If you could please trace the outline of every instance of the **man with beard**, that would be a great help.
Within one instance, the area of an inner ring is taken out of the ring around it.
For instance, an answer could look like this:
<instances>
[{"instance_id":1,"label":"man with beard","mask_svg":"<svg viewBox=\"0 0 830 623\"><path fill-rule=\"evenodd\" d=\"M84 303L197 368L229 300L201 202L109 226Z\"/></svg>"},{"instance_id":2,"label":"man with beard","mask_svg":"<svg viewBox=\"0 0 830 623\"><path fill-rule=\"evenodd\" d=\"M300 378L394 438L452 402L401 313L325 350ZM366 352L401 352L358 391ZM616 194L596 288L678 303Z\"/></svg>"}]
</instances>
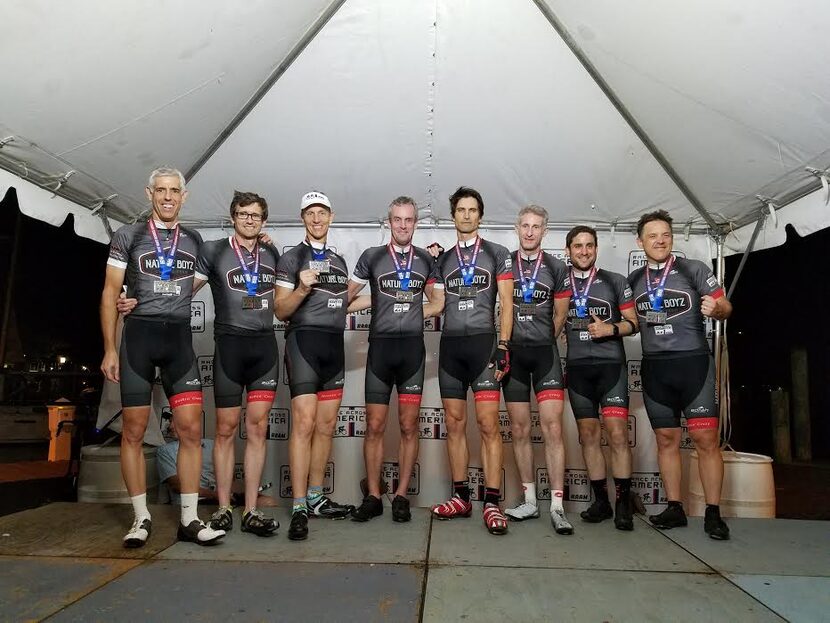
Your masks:
<instances>
[{"instance_id":1,"label":"man with beard","mask_svg":"<svg viewBox=\"0 0 830 623\"><path fill-rule=\"evenodd\" d=\"M424 319L439 314L443 306L443 291L436 297L433 287L434 259L428 252L411 245L418 218L418 211L413 198L400 196L390 204L388 218L392 238L389 244L368 249L361 254L349 282L349 299L353 298L368 282L372 296L359 296L349 307L349 312L372 308L365 379L365 397L367 425L364 441L364 456L367 478L367 492L360 506L352 512L352 521L364 522L383 513L380 486L380 475L383 457L383 441L392 388L396 386L398 393L398 411L401 436L398 455L399 481L392 504L392 519L398 523L411 520L407 489L418 454L419 439L417 426L424 378L425 352L423 332ZM430 302L424 307L424 293Z\"/></svg>"},{"instance_id":2,"label":"man with beard","mask_svg":"<svg viewBox=\"0 0 830 623\"><path fill-rule=\"evenodd\" d=\"M519 211L516 228L521 248L513 255L513 328L511 369L503 384L504 397L511 423L514 454L524 493L524 501L504 512L515 522L539 517L533 468L533 453L530 438L531 421L530 392L532 387L538 402L540 425L545 443L545 455L551 494L551 523L558 534L573 534L573 528L565 515L563 505L565 454L562 431L564 388L562 370L556 339L563 327L567 312L570 289L567 269L564 263L541 250L542 241L547 231L548 212L537 205L529 205Z\"/></svg>"},{"instance_id":3,"label":"man with beard","mask_svg":"<svg viewBox=\"0 0 830 623\"><path fill-rule=\"evenodd\" d=\"M466 434L468 388L472 387L475 397L476 418L481 438L481 448L485 485L483 512L484 523L491 534L506 534L507 521L499 506L503 460L503 450L499 422L499 382L509 370L509 351L513 320L513 282L510 253L502 246L482 239L477 232L485 209L481 195L473 188L461 187L450 197L450 205L459 243L438 258L435 289L445 291L444 322L439 357L439 384L446 417L448 454L453 483L453 496L447 501L432 507L433 515L439 519L469 517L472 511L471 494L468 477L469 457ZM494 314L497 294L501 304L501 312L498 339L494 327Z\"/></svg>"},{"instance_id":4,"label":"man with beard","mask_svg":"<svg viewBox=\"0 0 830 623\"><path fill-rule=\"evenodd\" d=\"M213 543L226 534L208 527L198 518L197 510L201 460L201 435L202 389L191 339L190 310L196 260L202 240L198 232L180 225L177 217L187 197L184 176L174 168L158 168L151 173L146 191L153 210L149 220L122 227L112 236L100 309L105 354L100 368L108 380L120 383L122 417L121 468L134 510L134 523L122 541L127 548L143 547L152 530L151 517L146 504L146 483L143 441L150 413L151 396L156 367L161 368L161 380L172 410L180 438L177 466L181 487L181 517L177 534L179 539L203 545ZM138 301L132 314L125 320L120 349L116 350L117 301L125 283L128 294Z\"/></svg>"},{"instance_id":5,"label":"man with beard","mask_svg":"<svg viewBox=\"0 0 830 623\"><path fill-rule=\"evenodd\" d=\"M700 477L706 501L704 530L713 540L729 539L729 528L720 515L719 503L723 478L723 461L719 443L714 361L706 339L703 324L704 316L719 320L726 320L732 313L732 306L711 270L703 262L673 256L672 217L661 210L641 216L637 226L637 243L645 252L647 263L629 276L640 324L643 355L642 368L643 396L647 412L656 437L659 466L669 505L662 513L648 517L654 526L664 529L686 526L687 520L680 497L682 467L680 453L681 434L680 415L685 415L690 436L698 453Z\"/></svg>"},{"instance_id":6,"label":"man with beard","mask_svg":"<svg viewBox=\"0 0 830 623\"><path fill-rule=\"evenodd\" d=\"M570 282L572 290L566 332L568 343L567 372L569 400L579 431L583 455L594 495L593 504L580 515L585 522L598 523L613 516L616 529L633 531L633 513L630 493L632 461L628 440L628 377L622 337L634 334L638 327L631 290L624 276L597 267L597 235L593 227L577 226L566 234L566 251L571 261ZM607 488L606 463L601 447L600 410L611 450L611 467L615 483L615 510L611 508Z\"/></svg>"},{"instance_id":7,"label":"man with beard","mask_svg":"<svg viewBox=\"0 0 830 623\"><path fill-rule=\"evenodd\" d=\"M344 334L348 302L348 273L345 260L326 245L329 228L334 216L328 196L312 190L302 197L300 214L306 229L306 239L280 257L277 269L276 315L280 320L289 321L286 331L286 364L291 395L292 424L289 442L289 459L293 497L292 516L288 536L292 540L303 540L308 537L308 515L342 520L353 510L353 506L337 504L323 494L323 483L345 379Z\"/></svg>"}]
</instances>

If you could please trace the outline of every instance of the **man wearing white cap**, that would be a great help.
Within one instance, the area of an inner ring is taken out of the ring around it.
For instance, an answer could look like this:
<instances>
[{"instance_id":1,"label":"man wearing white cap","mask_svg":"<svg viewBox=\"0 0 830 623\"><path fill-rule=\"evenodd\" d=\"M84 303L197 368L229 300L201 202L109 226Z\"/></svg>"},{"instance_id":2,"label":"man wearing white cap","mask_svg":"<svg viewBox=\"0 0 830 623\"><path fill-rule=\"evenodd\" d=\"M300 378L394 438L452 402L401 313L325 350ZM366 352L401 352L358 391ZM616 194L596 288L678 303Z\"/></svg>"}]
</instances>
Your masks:
<instances>
[{"instance_id":1,"label":"man wearing white cap","mask_svg":"<svg viewBox=\"0 0 830 623\"><path fill-rule=\"evenodd\" d=\"M278 319L287 321L285 355L291 398L292 423L289 444L289 460L294 501L288 536L290 540L304 540L308 534L308 515L343 520L354 507L335 503L323 494L323 482L345 380L344 334L348 301L348 269L343 258L326 245L328 231L333 215L329 198L321 192L313 191L303 195L301 202L301 217L306 229L305 240L281 256L277 265L275 310Z\"/></svg>"}]
</instances>

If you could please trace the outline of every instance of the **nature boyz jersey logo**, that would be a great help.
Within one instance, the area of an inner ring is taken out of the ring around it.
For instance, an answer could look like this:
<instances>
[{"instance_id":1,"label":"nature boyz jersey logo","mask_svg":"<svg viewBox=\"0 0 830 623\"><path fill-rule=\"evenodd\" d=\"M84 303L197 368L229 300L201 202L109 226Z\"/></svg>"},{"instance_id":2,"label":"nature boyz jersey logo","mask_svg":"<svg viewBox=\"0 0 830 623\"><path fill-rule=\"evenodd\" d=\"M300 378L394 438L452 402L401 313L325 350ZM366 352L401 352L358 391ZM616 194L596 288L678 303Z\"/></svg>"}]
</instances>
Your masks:
<instances>
[{"instance_id":1,"label":"nature boyz jersey logo","mask_svg":"<svg viewBox=\"0 0 830 623\"><path fill-rule=\"evenodd\" d=\"M386 483L388 491L392 493L397 490L400 482L399 471L399 463L395 462L383 462L381 469L381 478L382 482ZM407 496L418 495L420 491L420 465L415 462L407 489Z\"/></svg>"},{"instance_id":2,"label":"nature boyz jersey logo","mask_svg":"<svg viewBox=\"0 0 830 623\"><path fill-rule=\"evenodd\" d=\"M477 467L468 467L468 479L471 495L471 501L483 501L485 496L485 490L486 488L484 472L483 468ZM504 501L504 490L505 470L501 469L501 477L499 485L500 495L499 499Z\"/></svg>"},{"instance_id":3,"label":"nature boyz jersey logo","mask_svg":"<svg viewBox=\"0 0 830 623\"><path fill-rule=\"evenodd\" d=\"M190 278L194 275L195 269L195 257L191 254L179 248L176 253L170 279L174 281ZM138 260L138 264L140 272L155 278L160 278L159 261L155 249L141 255ZM168 248L165 253L170 250Z\"/></svg>"},{"instance_id":4,"label":"nature boyz jersey logo","mask_svg":"<svg viewBox=\"0 0 830 623\"><path fill-rule=\"evenodd\" d=\"M397 294L400 290L400 282L395 271L383 274L377 277L377 284L379 292L383 295L397 300ZM426 277L420 273L413 270L411 273L411 277L409 285L409 289L416 297L423 292L426 282Z\"/></svg>"},{"instance_id":5,"label":"nature boyz jersey logo","mask_svg":"<svg viewBox=\"0 0 830 623\"><path fill-rule=\"evenodd\" d=\"M476 265L471 285L476 288L476 291L480 293L490 289L492 282L492 276L491 272ZM445 280L445 291L455 296L459 296L459 289L464 286L464 281L459 267L457 267L448 274Z\"/></svg>"},{"instance_id":6,"label":"nature boyz jersey logo","mask_svg":"<svg viewBox=\"0 0 830 623\"><path fill-rule=\"evenodd\" d=\"M366 431L366 409L362 406L341 406L338 413L334 431L334 437L365 437Z\"/></svg>"},{"instance_id":7,"label":"nature boyz jersey logo","mask_svg":"<svg viewBox=\"0 0 830 623\"><path fill-rule=\"evenodd\" d=\"M447 439L447 432L445 420L445 414L442 408L421 408L419 412L419 439Z\"/></svg>"},{"instance_id":8,"label":"nature boyz jersey logo","mask_svg":"<svg viewBox=\"0 0 830 623\"><path fill-rule=\"evenodd\" d=\"M289 465L280 465L280 498L286 499L290 499L294 497L290 476L290 469ZM324 495L331 495L334 491L334 482L335 466L334 462L327 462L322 487Z\"/></svg>"},{"instance_id":9,"label":"nature boyz jersey logo","mask_svg":"<svg viewBox=\"0 0 830 623\"><path fill-rule=\"evenodd\" d=\"M588 299L587 312L589 318L594 315L598 317L602 322L606 322L612 319L611 311L612 307L609 301L589 295ZM577 315L576 309L572 304L569 308L567 314L567 321L570 325ZM599 282L598 279L595 283Z\"/></svg>"},{"instance_id":10,"label":"nature boyz jersey logo","mask_svg":"<svg viewBox=\"0 0 830 623\"><path fill-rule=\"evenodd\" d=\"M261 263L260 266L260 271L257 282L257 295L261 296L269 293L274 290L276 278L275 268ZM229 289L247 294L245 277L240 266L236 267L228 271L225 276L227 285Z\"/></svg>"},{"instance_id":11,"label":"nature boyz jersey logo","mask_svg":"<svg viewBox=\"0 0 830 623\"><path fill-rule=\"evenodd\" d=\"M690 311L692 307L691 302L691 298L688 293L678 290L666 288L663 303L663 311L666 311L668 321ZM636 298L635 303L638 316L645 319L647 312L652 310L652 306L646 291Z\"/></svg>"},{"instance_id":12,"label":"nature boyz jersey logo","mask_svg":"<svg viewBox=\"0 0 830 623\"><path fill-rule=\"evenodd\" d=\"M641 498L644 504L666 504L667 500L665 490L659 472L633 472L631 488L632 492L637 493Z\"/></svg>"},{"instance_id":13,"label":"nature boyz jersey logo","mask_svg":"<svg viewBox=\"0 0 830 623\"><path fill-rule=\"evenodd\" d=\"M270 441L284 441L289 439L290 425L289 410L285 408L273 408L269 410L266 435L266 439ZM241 418L239 429L239 438L244 440L247 439L246 420L246 410L242 409Z\"/></svg>"},{"instance_id":14,"label":"nature boyz jersey logo","mask_svg":"<svg viewBox=\"0 0 830 623\"><path fill-rule=\"evenodd\" d=\"M347 291L348 275L339 267L331 263L329 273L320 273L317 278L319 282L313 286L313 290L324 292L336 296L342 295Z\"/></svg>"}]
</instances>

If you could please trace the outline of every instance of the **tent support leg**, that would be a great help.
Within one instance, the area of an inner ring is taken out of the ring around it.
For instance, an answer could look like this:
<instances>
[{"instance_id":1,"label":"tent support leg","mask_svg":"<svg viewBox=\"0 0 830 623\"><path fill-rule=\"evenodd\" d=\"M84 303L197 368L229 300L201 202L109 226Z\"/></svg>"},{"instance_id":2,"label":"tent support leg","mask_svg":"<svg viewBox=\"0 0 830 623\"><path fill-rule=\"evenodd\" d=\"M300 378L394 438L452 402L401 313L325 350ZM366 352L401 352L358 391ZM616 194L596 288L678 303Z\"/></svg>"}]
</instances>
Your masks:
<instances>
[{"instance_id":1,"label":"tent support leg","mask_svg":"<svg viewBox=\"0 0 830 623\"><path fill-rule=\"evenodd\" d=\"M759 234L766 220L767 216L766 212L762 212L757 221L749 242L744 252L735 275L727 293L727 298L731 299L733 293L747 261L749 255L754 248Z\"/></svg>"},{"instance_id":2,"label":"tent support leg","mask_svg":"<svg viewBox=\"0 0 830 623\"><path fill-rule=\"evenodd\" d=\"M14 290L14 283L22 235L23 214L17 209L14 234L8 274L5 291L2 321L2 328L0 328L0 370L6 362L6 357L8 342L8 336Z\"/></svg>"}]
</instances>

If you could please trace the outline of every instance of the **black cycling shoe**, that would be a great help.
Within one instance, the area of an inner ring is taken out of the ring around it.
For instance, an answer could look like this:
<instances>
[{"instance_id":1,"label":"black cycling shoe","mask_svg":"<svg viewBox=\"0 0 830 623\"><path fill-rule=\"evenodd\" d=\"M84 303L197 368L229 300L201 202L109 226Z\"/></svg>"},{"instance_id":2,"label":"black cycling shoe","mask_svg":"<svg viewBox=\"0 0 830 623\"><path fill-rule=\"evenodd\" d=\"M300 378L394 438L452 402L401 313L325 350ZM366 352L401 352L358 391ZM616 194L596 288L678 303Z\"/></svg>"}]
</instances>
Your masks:
<instances>
[{"instance_id":1,"label":"black cycling shoe","mask_svg":"<svg viewBox=\"0 0 830 623\"><path fill-rule=\"evenodd\" d=\"M211 516L208 522L209 526L215 530L231 531L233 527L233 519L231 507L220 507Z\"/></svg>"},{"instance_id":2,"label":"black cycling shoe","mask_svg":"<svg viewBox=\"0 0 830 623\"><path fill-rule=\"evenodd\" d=\"M383 514L383 502L378 498L371 495L364 496L364 498L360 506L351 511L351 520L357 522L366 522L373 518Z\"/></svg>"},{"instance_id":3,"label":"black cycling shoe","mask_svg":"<svg viewBox=\"0 0 830 623\"><path fill-rule=\"evenodd\" d=\"M270 536L274 534L279 527L278 521L271 517L266 517L263 512L257 509L252 509L243 515L241 526L242 532L249 532L259 536Z\"/></svg>"},{"instance_id":4,"label":"black cycling shoe","mask_svg":"<svg viewBox=\"0 0 830 623\"><path fill-rule=\"evenodd\" d=\"M612 517L614 513L608 500L595 499L595 500L587 510L581 512L580 515L583 521L590 523L599 523Z\"/></svg>"},{"instance_id":5,"label":"black cycling shoe","mask_svg":"<svg viewBox=\"0 0 830 623\"><path fill-rule=\"evenodd\" d=\"M288 540L305 540L308 536L308 513L303 510L295 511L292 515L288 531Z\"/></svg>"},{"instance_id":6,"label":"black cycling shoe","mask_svg":"<svg viewBox=\"0 0 830 623\"><path fill-rule=\"evenodd\" d=\"M311 516L333 519L345 519L356 508L352 505L342 505L335 502L326 496L321 496L314 504L307 499L307 507Z\"/></svg>"},{"instance_id":7,"label":"black cycling shoe","mask_svg":"<svg viewBox=\"0 0 830 623\"><path fill-rule=\"evenodd\" d=\"M409 522L411 518L410 504L408 498L398 495L396 495L392 502L392 517L394 522Z\"/></svg>"},{"instance_id":8,"label":"black cycling shoe","mask_svg":"<svg viewBox=\"0 0 830 623\"><path fill-rule=\"evenodd\" d=\"M616 529L624 531L632 531L634 527L633 522L633 505L631 497L626 495L617 500L615 505L614 522Z\"/></svg>"},{"instance_id":9,"label":"black cycling shoe","mask_svg":"<svg viewBox=\"0 0 830 623\"><path fill-rule=\"evenodd\" d=\"M650 515L649 519L652 525L660 529L669 529L677 527L683 527L687 526L687 517L681 505L674 506L670 505L663 511L656 515Z\"/></svg>"},{"instance_id":10,"label":"black cycling shoe","mask_svg":"<svg viewBox=\"0 0 830 623\"><path fill-rule=\"evenodd\" d=\"M186 526L179 523L177 534L177 539L180 541L192 542L201 545L212 545L226 535L225 531L220 529L214 529L200 520L193 520Z\"/></svg>"},{"instance_id":11,"label":"black cycling shoe","mask_svg":"<svg viewBox=\"0 0 830 623\"><path fill-rule=\"evenodd\" d=\"M721 517L718 510L706 508L704 523L704 530L712 539L719 540L728 540L730 537L730 532L728 527Z\"/></svg>"}]
</instances>

